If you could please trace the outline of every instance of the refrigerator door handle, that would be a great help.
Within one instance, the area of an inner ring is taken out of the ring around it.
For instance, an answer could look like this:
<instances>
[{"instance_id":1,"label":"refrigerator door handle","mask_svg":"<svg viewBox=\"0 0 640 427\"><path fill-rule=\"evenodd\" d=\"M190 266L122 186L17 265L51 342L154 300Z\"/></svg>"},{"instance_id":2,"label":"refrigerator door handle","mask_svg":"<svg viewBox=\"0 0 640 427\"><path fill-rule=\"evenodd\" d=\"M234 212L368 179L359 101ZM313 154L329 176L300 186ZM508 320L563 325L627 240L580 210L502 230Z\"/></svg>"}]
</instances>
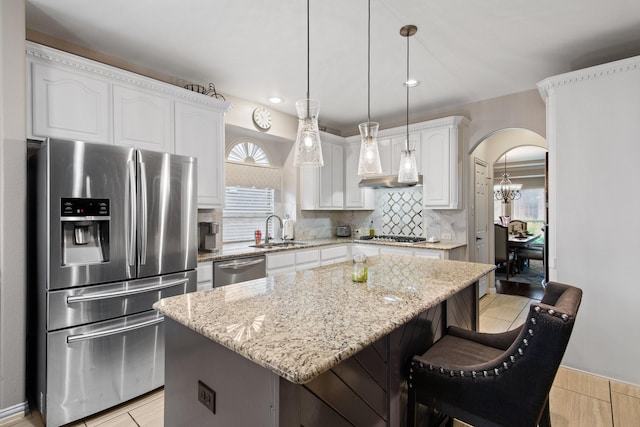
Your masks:
<instances>
[{"instance_id":1,"label":"refrigerator door handle","mask_svg":"<svg viewBox=\"0 0 640 427\"><path fill-rule=\"evenodd\" d=\"M86 294L85 295L71 296L67 297L67 303L69 304L83 302L100 300L121 297L159 290L171 287L188 283L189 279L188 278L168 282L157 285L148 286L135 289L102 293Z\"/></svg>"},{"instance_id":2,"label":"refrigerator door handle","mask_svg":"<svg viewBox=\"0 0 640 427\"><path fill-rule=\"evenodd\" d=\"M136 183L135 164L130 159L128 162L129 186L129 203L130 207L129 218L129 236L127 248L128 262L129 266L131 267L135 266L136 258L135 260L136 250L136 219L137 215L136 196Z\"/></svg>"},{"instance_id":3,"label":"refrigerator door handle","mask_svg":"<svg viewBox=\"0 0 640 427\"><path fill-rule=\"evenodd\" d=\"M138 329L156 324L162 323L164 321L164 317L158 318L134 324L106 330L102 331L83 334L76 335L72 335L67 337L67 343L71 344L71 343L75 342L88 340L105 337L118 334L124 333L133 330Z\"/></svg>"},{"instance_id":4,"label":"refrigerator door handle","mask_svg":"<svg viewBox=\"0 0 640 427\"><path fill-rule=\"evenodd\" d=\"M141 201L141 207L142 211L141 218L141 239L140 262L141 266L146 264L147 249L148 225L147 191L147 186L146 167L144 162L140 161L140 165Z\"/></svg>"}]
</instances>

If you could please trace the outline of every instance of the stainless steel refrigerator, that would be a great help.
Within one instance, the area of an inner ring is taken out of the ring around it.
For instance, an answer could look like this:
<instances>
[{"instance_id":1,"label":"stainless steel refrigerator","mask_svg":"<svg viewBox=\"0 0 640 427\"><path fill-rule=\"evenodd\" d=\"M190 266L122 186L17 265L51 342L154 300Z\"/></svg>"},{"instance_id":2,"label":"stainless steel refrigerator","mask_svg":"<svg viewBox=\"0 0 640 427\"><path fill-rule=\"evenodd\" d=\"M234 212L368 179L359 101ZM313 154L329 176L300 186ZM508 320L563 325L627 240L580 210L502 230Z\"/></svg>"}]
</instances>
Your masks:
<instances>
[{"instance_id":1,"label":"stainless steel refrigerator","mask_svg":"<svg viewBox=\"0 0 640 427\"><path fill-rule=\"evenodd\" d=\"M162 386L164 381L164 340L163 317L151 307L160 298L194 291L196 287L197 241L197 219L196 160L192 158L119 146L49 139L30 160L30 208L36 212L30 242L34 251L36 275L30 284L30 295L36 295L37 307L30 311L34 319L31 338L38 372L31 399L44 415L48 426L62 425L108 408Z\"/></svg>"}]
</instances>

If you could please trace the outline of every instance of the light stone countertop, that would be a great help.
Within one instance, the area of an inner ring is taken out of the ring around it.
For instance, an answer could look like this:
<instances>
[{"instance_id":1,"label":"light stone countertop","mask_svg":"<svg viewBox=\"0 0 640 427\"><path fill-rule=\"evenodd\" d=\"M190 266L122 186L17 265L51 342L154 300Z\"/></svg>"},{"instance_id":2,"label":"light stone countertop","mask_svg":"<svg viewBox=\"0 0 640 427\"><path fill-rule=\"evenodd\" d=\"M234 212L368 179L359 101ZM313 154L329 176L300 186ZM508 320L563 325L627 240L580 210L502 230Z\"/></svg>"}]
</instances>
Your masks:
<instances>
[{"instance_id":1,"label":"light stone countertop","mask_svg":"<svg viewBox=\"0 0 640 427\"><path fill-rule=\"evenodd\" d=\"M339 244L352 243L391 246L407 247L419 249L450 250L455 249L459 247L466 246L466 243L450 241L443 241L436 243L430 243L426 242L414 243L380 242L380 241L355 239L349 237L345 238L330 238L307 240L301 241L304 245L299 245L286 247L260 248L252 248L250 242L228 243L224 244L214 252L198 252L198 262L216 261L221 260L240 257L258 255L282 251L294 250Z\"/></svg>"},{"instance_id":2,"label":"light stone countertop","mask_svg":"<svg viewBox=\"0 0 640 427\"><path fill-rule=\"evenodd\" d=\"M162 299L153 306L175 321L255 362L294 383L305 383L388 334L420 313L438 304L494 269L494 265L389 255L381 255L368 258L369 273L367 283L355 283L351 281L352 263L346 262L236 284Z\"/></svg>"}]
</instances>

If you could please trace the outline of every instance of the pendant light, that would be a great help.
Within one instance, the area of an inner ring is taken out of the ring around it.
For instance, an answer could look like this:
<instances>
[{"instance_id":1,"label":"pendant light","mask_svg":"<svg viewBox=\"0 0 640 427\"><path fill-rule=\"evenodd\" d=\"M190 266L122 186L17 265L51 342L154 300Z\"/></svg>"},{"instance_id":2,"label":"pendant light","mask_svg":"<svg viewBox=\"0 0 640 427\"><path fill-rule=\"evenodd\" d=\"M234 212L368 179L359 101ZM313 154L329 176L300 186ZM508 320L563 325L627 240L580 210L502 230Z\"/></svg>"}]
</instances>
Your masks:
<instances>
[{"instance_id":1,"label":"pendant light","mask_svg":"<svg viewBox=\"0 0 640 427\"><path fill-rule=\"evenodd\" d=\"M297 134L294 151L294 166L299 167L320 167L324 165L319 132L318 123L319 108L320 104L317 100L310 99L309 80L310 82L310 63L309 42L310 36L309 25L310 21L309 16L309 0L307 0L307 87L306 98L296 102L296 108L299 120Z\"/></svg>"},{"instance_id":2,"label":"pendant light","mask_svg":"<svg viewBox=\"0 0 640 427\"><path fill-rule=\"evenodd\" d=\"M377 141L377 135L379 127L379 123L370 121L370 63L371 51L370 46L371 34L371 1L368 0L368 68L367 87L368 107L367 122L359 124L359 129L361 136L361 143L358 170L358 175L362 176L378 174L382 174L382 170Z\"/></svg>"},{"instance_id":3,"label":"pendant light","mask_svg":"<svg viewBox=\"0 0 640 427\"><path fill-rule=\"evenodd\" d=\"M499 185L494 187L494 196L496 200L499 200L506 204L513 200L518 200L521 196L520 190L522 186L519 184L513 184L511 181L507 172L507 158L505 152L504 159L504 171L502 175L502 179Z\"/></svg>"},{"instance_id":4,"label":"pendant light","mask_svg":"<svg viewBox=\"0 0 640 427\"><path fill-rule=\"evenodd\" d=\"M400 35L407 38L407 77L405 82L406 90L406 143L405 150L402 150L398 175L398 182L408 184L417 184L418 180L418 175L415 154L414 150L411 149L409 135L409 91L410 87L409 80L409 38L417 32L417 27L414 25L405 25L400 30Z\"/></svg>"}]
</instances>

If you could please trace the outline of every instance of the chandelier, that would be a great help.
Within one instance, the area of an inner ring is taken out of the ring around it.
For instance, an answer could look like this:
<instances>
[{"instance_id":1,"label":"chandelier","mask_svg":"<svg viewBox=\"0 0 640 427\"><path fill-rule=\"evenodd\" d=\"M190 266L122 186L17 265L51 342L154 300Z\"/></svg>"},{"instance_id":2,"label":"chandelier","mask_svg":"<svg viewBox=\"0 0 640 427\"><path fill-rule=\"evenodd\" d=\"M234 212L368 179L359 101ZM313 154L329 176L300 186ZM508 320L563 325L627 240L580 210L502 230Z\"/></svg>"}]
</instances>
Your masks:
<instances>
[{"instance_id":1,"label":"chandelier","mask_svg":"<svg viewBox=\"0 0 640 427\"><path fill-rule=\"evenodd\" d=\"M513 184L509 178L509 174L507 172L507 158L505 152L504 159L504 171L502 174L502 179L499 185L494 186L494 196L496 200L499 200L506 204L511 202L512 200L516 200L520 199L521 195L520 190L522 186L521 184Z\"/></svg>"}]
</instances>

